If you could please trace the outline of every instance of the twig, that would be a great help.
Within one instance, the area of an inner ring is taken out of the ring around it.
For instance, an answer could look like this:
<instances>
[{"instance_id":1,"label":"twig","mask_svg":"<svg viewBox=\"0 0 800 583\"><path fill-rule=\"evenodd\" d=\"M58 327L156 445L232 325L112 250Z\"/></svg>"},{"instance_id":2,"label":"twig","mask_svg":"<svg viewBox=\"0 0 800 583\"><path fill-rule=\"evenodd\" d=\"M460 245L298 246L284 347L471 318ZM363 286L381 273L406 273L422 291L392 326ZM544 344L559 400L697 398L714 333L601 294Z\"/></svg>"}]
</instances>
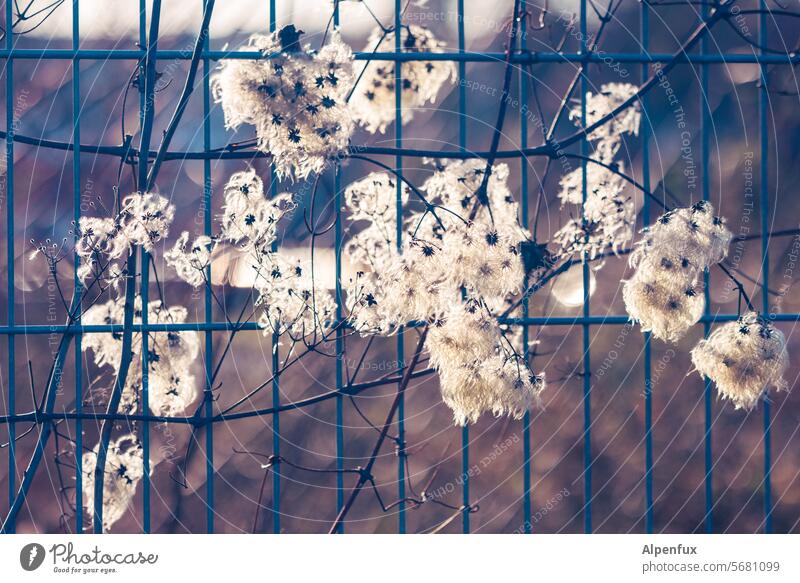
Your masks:
<instances>
[{"instance_id":1,"label":"twig","mask_svg":"<svg viewBox=\"0 0 800 583\"><path fill-rule=\"evenodd\" d=\"M126 286L120 363L107 410L112 417L117 413L132 357L133 313L135 309L137 250L135 245L131 250L127 261L126 274ZM155 107L156 57L160 20L161 0L154 0L152 7L151 24L148 39L147 53L145 59L145 95L144 116L140 144L140 151L148 151L151 137ZM103 532L103 501L105 468L110 439L114 424L113 417L102 421L94 478L94 494L93 531L98 534ZM141 160L139 167L139 185L147 184L147 167L146 160Z\"/></svg>"},{"instance_id":2,"label":"twig","mask_svg":"<svg viewBox=\"0 0 800 583\"><path fill-rule=\"evenodd\" d=\"M486 207L493 222L493 217L487 191L489 179L492 173L492 167L495 161L502 133L510 92L510 87L513 69L512 62L520 20L520 0L515 0L512 15L511 29L506 54L503 88L497 119L494 129L489 155L486 160L486 165L480 186L476 192L476 198L482 205ZM470 219L474 218L478 206L472 208Z\"/></svg>"},{"instance_id":3,"label":"twig","mask_svg":"<svg viewBox=\"0 0 800 583\"><path fill-rule=\"evenodd\" d=\"M195 80L205 42L208 36L210 22L214 8L215 0L206 0L200 30L196 39L185 84L172 118L169 123L147 178L144 190L149 190L154 183L178 125L185 111L194 88ZM142 147L142 151L147 149Z\"/></svg>"},{"instance_id":4,"label":"twig","mask_svg":"<svg viewBox=\"0 0 800 583\"><path fill-rule=\"evenodd\" d=\"M422 352L428 331L427 325L420 336L410 364L398 387L397 392L386 418L381 432L374 446L370 457L356 484L353 488L347 500L340 511L330 529L329 534L337 532L340 526L344 524L347 515L364 487L371 477L371 471L376 461L383 443L393 422L394 417Z\"/></svg>"}]
</instances>

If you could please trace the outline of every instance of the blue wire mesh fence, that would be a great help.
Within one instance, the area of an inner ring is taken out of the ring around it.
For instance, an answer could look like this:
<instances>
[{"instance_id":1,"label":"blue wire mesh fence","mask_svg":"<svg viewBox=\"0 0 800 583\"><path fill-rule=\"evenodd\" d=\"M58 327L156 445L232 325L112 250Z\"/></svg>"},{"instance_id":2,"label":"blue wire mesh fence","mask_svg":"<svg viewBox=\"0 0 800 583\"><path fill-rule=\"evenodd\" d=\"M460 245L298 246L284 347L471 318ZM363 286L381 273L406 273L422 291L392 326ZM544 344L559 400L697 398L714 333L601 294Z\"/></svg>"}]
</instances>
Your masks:
<instances>
[{"instance_id":1,"label":"blue wire mesh fence","mask_svg":"<svg viewBox=\"0 0 800 583\"><path fill-rule=\"evenodd\" d=\"M628 484L625 499L613 502L628 521L616 523L605 506L613 503L602 493L618 474L605 467L607 448L615 436L597 422L610 406L595 373L604 360L592 357L594 343L603 344L602 333L612 338L629 332L628 316L590 301L593 277L589 263L583 263L580 313L533 315L532 298L523 302L523 315L508 322L522 328L523 346L529 346L534 330L555 329L554 336L568 338L579 349L570 382L578 379L581 394L570 396L572 409L555 407L559 411L578 415L580 430L573 434L580 454L580 469L563 482L569 487L561 494L535 490L550 474L560 469L545 459L537 477L537 453L546 458L553 455L545 448L552 436L567 420L552 421L550 426L539 413L529 413L511 428L495 420L490 428L518 438L504 455L514 458L515 469L508 477L494 475L483 461L491 458L498 436L490 434L486 426L449 429L447 440L458 445L451 474L459 477L446 483L446 493L452 488L460 506L456 516L441 519L442 527L467 533L475 530L477 501L495 515L512 516L498 523L481 518L478 531L658 531L672 528L712 532L735 528L741 512L753 517L744 528L772 532L776 515L772 473L778 465L792 465L792 454L785 451L798 443L793 432L783 431L780 456L773 458L772 432L780 414L789 425L795 417L788 404L790 396L781 401L779 414L767 400L745 422L714 401L711 383L697 378L680 391L701 390L698 415L678 420L667 415L666 423L674 423L672 432L693 432L697 447L688 456L670 460L670 439L654 440L654 427L665 411L653 412L656 386L663 396L669 388L660 380L665 352L645 334L635 364L620 382L632 386L636 402L628 404L640 440L630 446L637 471ZM503 50L478 50L467 43L469 29L484 11L463 0L410 11L406 2L395 0L391 21L396 30L411 16L437 21L440 14L452 25L457 40L446 52L432 54L407 52L396 34L394 52L356 52L356 61L449 60L457 63L458 79L446 104L454 106L447 120L458 121L449 129L452 139L446 148L430 147L434 139L418 139L412 126L394 123L393 134L360 149L365 155L382 156L401 176L420 176L416 165L423 157L467 158L486 157L484 142L490 123L481 124L480 115L492 118L501 99L514 100L517 136L503 135L512 146L497 156L516 169L522 224L528 228L537 191L544 188L530 143L532 131L542 129L529 114L534 108L531 92L544 70L580 74L574 97L580 103L581 119L586 122L586 93L597 89L598 82L592 78L610 75L606 68L624 69L629 82L643 82L668 63L675 67L668 77L658 79L662 92L651 91L642 100L643 122L637 146L636 178L647 191L666 178L664 171L655 179L650 174L663 159L658 137L663 119L675 115L662 101L670 85L665 79L700 87L694 105L685 101L680 111L699 120L700 158L694 161L700 188L689 193L719 205L723 184L710 171L713 159L720 163L719 141L726 120L715 119L715 108L709 98L715 68L756 67L756 109L743 115L757 129L756 137L744 135L756 161L755 202L760 220L759 284L769 290L771 237L775 223L776 185L771 191L772 156L786 160L784 141L777 140L776 108L768 81L770 68L792 71L797 58L770 51L770 28L780 28L764 0L750 8L765 11L754 15L758 47L746 52L718 44L718 36L703 33L689 51L673 53L663 37L676 22L669 10L693 15L693 28L713 15L712 6L687 4L676 8L651 6L646 1L626 8L626 18L615 24L631 39L637 49L612 39L601 51L593 45L597 6L585 0L575 3L578 25L566 30L576 41L575 49L546 46L530 32L545 5L524 2L524 32L516 40L510 60L514 64L516 89L509 95L481 96L481 111L470 103L483 76L499 85L506 57ZM84 434L95 429L103 417L85 407L85 393L90 384L80 347L83 335L115 331L112 326L83 326L36 322L35 314L20 311L29 296L14 269L26 244L17 235L27 227L16 222L21 215L20 202L16 197L17 147L40 151L40 156L64 156L59 192L71 191L71 201L53 201L53 208L69 208L70 218L77 222L85 210L87 164L94 166L126 158L131 144L109 145L108 140L80 131L92 115L91 91L97 78L85 79L83 64L102 63L104 73L127 76L128 70L143 62L154 39L148 38L149 4L140 0L138 48L103 48L82 42L80 0L65 4L51 17L71 19L71 40L69 46L39 46L25 37L6 34L0 58L5 63L5 138L4 212L6 216L6 275L5 322L0 327L6 355L3 379L4 412L8 446L6 448L8 506L12 507L30 456L46 456L46 451L30 451L20 434L33 423L36 428L63 421L74 436L73 481L67 488L72 492L77 513L64 515L60 528L79 533L91 527L82 511L84 505L80 451L91 447ZM153 431L158 428L161 449L165 428L187 428L196 422L196 418L160 418L146 414L114 417L121 424L139 423L146 466L135 521L143 532L154 530L152 507L164 508L163 490L191 482L204 484L183 497L193 516L172 529L210 532L249 529L249 525L233 525L219 508L229 498L252 500L246 484L260 483L263 471L240 482L229 472L242 469L228 457L222 462L215 457L215 442L223 431L226 445L236 436L238 422L257 413L267 433L260 436L260 449L281 457L287 449L299 455L305 445L297 447L302 424L324 419L326 440L333 440L321 447L333 459L335 483L319 488L333 518L343 508L351 485L345 469L362 456L354 451L361 442L350 436L345 341L341 330L336 331L332 398L309 403L316 413L306 418L284 376L275 374L269 385L269 403L253 405L253 412L219 416L217 388L209 386L220 335L235 327L215 310L212 290L208 286L196 300L197 321L184 324L148 324L145 313L137 331L195 330L204 333L204 387L201 432L192 435L191 447L202 459L188 475L185 468L172 468L170 479L148 472L153 451ZM222 148L230 143L211 100L209 78L220 58L259 58L258 54L240 52L235 55L218 46L211 34L203 39L200 78L191 111L183 120L197 134L189 141L195 148L170 149L164 164L199 169L193 178L202 185L202 197L194 200L198 225L210 235L215 205L213 185L231 169L258 158L250 151ZM62 61L64 80L70 80L71 95L61 93L62 102L70 103L70 124L59 130L68 146L18 133L19 113L14 105L37 85L36 67ZM336 532L361 531L369 520L379 522L375 530L402 532L420 529L409 527L412 509L406 501L411 487L409 453L411 443L407 434L409 399L416 398L418 391L399 400L392 476L383 473L382 491L394 490L398 503L390 512L379 514L363 508L351 528L349 521L336 527ZM55 336L71 337L72 367L51 373L66 376L60 384L66 392L57 397L66 404L48 418L20 406L29 401L30 383L27 377L28 343ZM272 532L294 530L325 530L331 520L308 520L300 527L296 510L317 494L279 464L263 475L262 492L272 487L255 511L255 530ZM746 442L733 446L747 449L750 457L764 461L758 475L748 475L749 499L730 500L730 471L723 468L736 434L728 442L712 442L715 427L751 423L753 415L763 415L757 437L750 430ZM693 496L687 512L693 516L673 528L671 521L680 510L672 497L659 502L687 465L702 464L700 494ZM348 165L338 160L329 172L331 212L335 215L333 249L340 249L343 239L342 188L358 176ZM779 530L796 531L800 517L792 492L797 490L796 475L781 482L786 515L781 517ZM62 504L52 466L41 471L42 491L28 494L42 504ZM706 311L701 325L706 336L715 323L736 319L737 313L716 309L711 293L715 288L706 284ZM167 63L180 72L192 57L192 51L167 45L156 49L157 63ZM512 481L501 507L489 503L492 484L476 492L473 482L491 475L493 484ZM762 310L776 321L793 325L800 313L774 310L768 293L761 293ZM155 282L150 281L149 254L140 254L141 296L145 304ZM510 17L511 3L503 3L492 16L497 24L495 43L508 41L503 21ZM285 23L275 0L266 0L268 17L263 30L276 31ZM320 1L311 9L330 14L333 24L347 32L348 22L340 22L340 4ZM402 331L392 340L396 363L405 363L410 339ZM341 275L343 266L338 252L334 254L337 319L342 319ZM143 334L142 411L148 411L147 334ZM262 355L278 371L282 356L274 335ZM403 245L401 183L397 185L398 217L397 244ZM649 197L643 197L640 214L643 226L654 218ZM4 10L7 33L15 19L15 3L6 2ZM148 123L148 104L143 92L138 105L141 124ZM655 482L657 463L666 468L661 491ZM400 92L396 92L395 119L401 119L403 106ZM722 525L714 520L716 511L736 516ZM25 529L36 523L38 508L29 509ZM577 148L584 157L590 153L588 141L581 139ZM256 334L257 326L242 325L241 334ZM146 180L147 164L139 165L140 183ZM396 86L402 86L402 67L396 67ZM269 185L273 196L280 187L274 176ZM569 496L563 513L552 509ZM659 53L651 51L651 39L658 38ZM169 87L156 100L168 103ZM243 447L253 435L232 442ZM723 464L722 480L715 479L718 465ZM606 481L599 484L592 478L600 472ZM676 48L687 40L679 32ZM729 510L728 505L739 503L738 513ZM582 188L586 200L586 171ZM760 500L760 508L753 508L753 500ZM199 11L206 3L195 0ZM40 204L49 204L49 192Z\"/></svg>"}]
</instances>

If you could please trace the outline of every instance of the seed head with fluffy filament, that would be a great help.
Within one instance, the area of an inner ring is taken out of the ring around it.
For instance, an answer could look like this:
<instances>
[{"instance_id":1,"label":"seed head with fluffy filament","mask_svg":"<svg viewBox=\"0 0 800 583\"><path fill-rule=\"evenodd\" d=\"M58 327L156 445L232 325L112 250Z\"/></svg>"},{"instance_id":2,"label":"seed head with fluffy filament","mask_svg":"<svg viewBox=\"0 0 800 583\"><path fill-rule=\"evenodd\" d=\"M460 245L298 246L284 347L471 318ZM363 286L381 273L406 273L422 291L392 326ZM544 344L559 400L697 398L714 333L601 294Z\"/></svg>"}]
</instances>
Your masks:
<instances>
[{"instance_id":1,"label":"seed head with fluffy filament","mask_svg":"<svg viewBox=\"0 0 800 583\"><path fill-rule=\"evenodd\" d=\"M721 397L730 400L737 409L752 409L770 386L784 391L788 386L784 376L789 364L785 337L782 332L774 328L770 322L755 312L748 312L735 321L720 326L706 339L701 340L691 353L693 363L697 371L714 382Z\"/></svg>"}]
</instances>

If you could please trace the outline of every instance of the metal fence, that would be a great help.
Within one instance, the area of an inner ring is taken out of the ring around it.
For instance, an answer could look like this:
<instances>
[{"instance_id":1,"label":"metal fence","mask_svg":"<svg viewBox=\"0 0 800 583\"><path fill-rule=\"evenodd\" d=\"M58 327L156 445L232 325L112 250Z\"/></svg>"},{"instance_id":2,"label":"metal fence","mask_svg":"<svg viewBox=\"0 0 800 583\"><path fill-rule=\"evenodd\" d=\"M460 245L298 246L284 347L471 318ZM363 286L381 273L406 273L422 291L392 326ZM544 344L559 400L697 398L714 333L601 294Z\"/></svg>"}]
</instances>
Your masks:
<instances>
[{"instance_id":1,"label":"metal fence","mask_svg":"<svg viewBox=\"0 0 800 583\"><path fill-rule=\"evenodd\" d=\"M15 91L13 73L15 61L23 59L59 59L72 61L72 128L74 220L80 219L81 153L119 155L118 147L81 145L80 60L136 60L145 58L147 43L145 0L140 0L139 50L101 50L80 48L79 0L72 0L72 49L16 49L14 36L7 33L0 57L5 64L7 193L6 217L8 322L0 327L0 334L8 336L8 414L1 419L7 426L9 442L9 500L13 500L19 485L16 478L20 463L15 446L19 423L31 421L31 413L16 411L16 339L21 335L58 332L75 336L75 412L58 415L76 423L76 507L83 507L81 461L83 421L99 417L82 411L81 336L112 331L113 326L51 326L18 324L15 316L14 249L14 143L25 139L15 135L12 102ZM700 70L701 100L706 98L710 67L730 62L759 64L762 73L761 96L758 107L761 161L759 179L761 218L762 286L768 287L768 235L770 224L768 193L768 118L769 98L764 70L769 63L795 63L794 57L756 52L752 54L711 54L708 35L704 35L693 51L681 55L649 53L651 9L646 2L640 3L641 51L599 55L587 46L589 10L586 0L580 0L581 51L573 53L529 52L524 34L511 60L516 64L543 62L579 64L597 62L609 57L619 62L638 64L642 81L648 78L651 64L678 61L696 65ZM589 267L583 264L584 299L582 314L575 318L530 317L526 301L523 316L512 321L524 329L524 346L528 345L529 326L577 325L582 328L583 360L583 519L585 532L592 532L592 396L590 330L592 326L620 326L629 321L626 315L593 315L589 299ZM203 196L205 233L211 235L211 161L219 154L211 153L214 129L210 122L209 75L219 57L258 58L259 54L211 51L208 37L202 57L203 120L203 152L170 152L168 160L203 160L205 185ZM401 50L401 36L396 34L395 53L356 53L357 60L451 60L457 63L459 80L466 79L466 64L473 62L504 62L504 53L474 53L466 50L465 21L469 9L464 0L457 0L458 50L432 55ZM468 107L466 83L458 83L460 122L458 148L452 151L429 151L405 149L402 124L394 124L394 148L366 148L367 153L395 155L395 166L402 177L403 157L438 157L467 158L481 155L468 148L466 116ZM644 390L645 423L643 429L646 457L642 472L645 495L645 531L652 532L658 528L654 523L653 490L652 391ZM213 320L211 293L205 290L205 321L185 324L149 325L145 319L136 331L195 330L205 333L205 370L212 371L212 332L230 329L228 322ZM712 391L708 380L705 385L705 531L714 531L713 504ZM771 488L771 403L763 402L763 491L764 532L772 531L773 498ZM528 413L522 421L524 490L522 498L525 532L532 532L532 441L537 438ZM142 422L145 468L143 484L143 531L150 532L151 486L149 468L151 422L163 420L147 415L118 417ZM215 531L215 468L213 456L214 424L209 422L205 436L207 532ZM273 454L281 454L281 413L293 406L282 401L279 376L272 383L272 408L262 413L271 418ZM462 428L461 464L464 472L462 530L470 533L470 428ZM335 398L337 469L344 469L343 393ZM276 466L273 476L273 530L281 532L281 471ZM530 179L527 164L520 164L522 218L528 222ZM708 104L702 103L702 168L707 166L710 148ZM340 170L335 168L336 245L339 249L342 239ZM640 137L644 155L642 185L650 191L648 125L644 122ZM644 335L644 377L637 380L645 390L652 386L650 335ZM713 323L736 319L736 314L710 314L708 304L702 321L707 335ZM400 500L406 497L405 463L401 455L397 464L397 495ZM768 14L760 14L758 42L763 47L768 44ZM337 510L343 506L346 488L343 472L336 474ZM586 94L590 89L588 74L581 75L580 92L582 118L586 117ZM184 51L158 50L157 59L186 60L191 56ZM528 148L528 121L520 107L521 149ZM405 410L402 402L396 419L400 443L405 439ZM407 508L401 503L397 510L397 532L405 533ZM147 255L142 253L142 297L147 302ZM277 30L276 0L269 1L269 31ZM336 390L344 389L342 358L336 358ZM342 267L337 252L337 317L342 317L339 277ZM702 172L702 198L709 199L710 184L708 172ZM519 102L529 104L528 83L519 83ZM399 29L404 2L396 0L394 26ZM76 513L74 529L77 533L88 527L80 511ZM397 362L404 362L403 333L397 337ZM204 411L207 418L214 417L213 400L206 397ZM12 2L5 1L5 23L13 21ZM777 321L797 321L800 314L776 314ZM148 387L145 377L142 391L143 411L147 411ZM402 100L397 91L395 118L401 118ZM646 222L651 216L649 199L645 198L643 214ZM342 338L338 333L336 341L337 355L342 355ZM699 8L704 19L711 13L708 3ZM763 312L769 313L768 295L763 293ZM581 154L588 155L588 141L581 140ZM229 157L248 158L252 153L236 152ZM273 350L273 368L277 370L279 354ZM402 221L398 220L397 237L401 245ZM44 148L52 147L44 140L31 142ZM400 186L398 181L398 218L401 214ZM187 418L174 418L168 422L187 423ZM503 156L524 158L523 151ZM767 0L760 0L761 9L767 11ZM334 11L334 24L339 25L338 10ZM146 105L143 98L140 105L143 118ZM327 9L328 3L320 2L320 10ZM142 350L146 370L147 350ZM585 200L587 187L584 177L583 194Z\"/></svg>"}]
</instances>

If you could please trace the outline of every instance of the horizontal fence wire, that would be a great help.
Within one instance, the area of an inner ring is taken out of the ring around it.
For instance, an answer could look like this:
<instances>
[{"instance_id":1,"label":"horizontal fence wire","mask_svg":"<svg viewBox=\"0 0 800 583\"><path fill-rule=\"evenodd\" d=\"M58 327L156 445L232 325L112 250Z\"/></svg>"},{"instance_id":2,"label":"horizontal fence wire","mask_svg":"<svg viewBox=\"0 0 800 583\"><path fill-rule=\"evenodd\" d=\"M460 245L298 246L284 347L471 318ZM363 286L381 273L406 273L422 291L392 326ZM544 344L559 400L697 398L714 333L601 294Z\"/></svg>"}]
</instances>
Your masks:
<instances>
[{"instance_id":1,"label":"horizontal fence wire","mask_svg":"<svg viewBox=\"0 0 800 583\"><path fill-rule=\"evenodd\" d=\"M625 63L662 63L674 61L681 63L743 64L797 64L800 60L800 55L790 54L785 55L769 54L757 55L742 53L709 54L705 55L690 53L676 55L672 53L653 53L647 54L607 52L601 55L594 53L587 54L564 52L531 52L522 54L517 53L511 57L512 64L561 63L602 63L610 59ZM0 59L18 59L37 60L46 59L69 60L138 60L145 56L146 50L124 49L71 49L23 48L15 49L0 49ZM493 62L502 63L507 59L505 53L480 52L460 52L447 51L434 53L418 52L356 52L353 53L355 60L404 62L413 61ZM253 60L266 58L261 53L249 51L228 52L223 50L210 50L201 52L201 58L212 60L231 59ZM190 60L191 56L182 51L164 49L155 52L156 60Z\"/></svg>"},{"instance_id":2,"label":"horizontal fence wire","mask_svg":"<svg viewBox=\"0 0 800 583\"><path fill-rule=\"evenodd\" d=\"M82 478L83 420L113 419L127 424L142 421L145 464L142 531L151 531L150 424L168 422L204 427L206 531L215 531L215 507L214 424L270 414L273 454L281 455L280 413L332 399L335 407L336 511L341 511L344 501L345 430L343 415L343 397L371 387L369 382L344 385L342 366L344 351L341 327L336 328L336 391L301 403L282 403L278 374L271 383L272 405L268 410L222 415L215 413L211 384L213 332L233 330L229 321L214 321L210 289L204 292L204 321L178 324L148 324L144 310L142 323L133 325L133 332L204 331L205 390L202 416L112 415L83 411L82 335L122 332L122 325L41 325L18 323L15 314L14 142L72 151L74 221L80 220L81 155L90 154L120 155L131 146L81 145L81 61L140 60L147 54L146 0L140 0L139 49L80 49L79 0L72 0L72 49L16 48L8 23L13 21L12 2L5 1L7 32L0 58L5 61L5 88L7 105L14 99L14 60L72 60L72 141L64 143L16 135L12 107L6 106L5 154L6 166L7 323L0 326L0 334L7 337L8 362L7 411L0 419L8 427L8 504L16 497L18 461L15 442L18 422L75 420L76 533L84 531ZM469 113L466 89L467 63L511 63L519 66L520 150L500 150L495 157L523 159L520 170L522 223L527 228L530 195L528 169L523 158L529 153L527 107L529 99L525 67L540 63L588 65L612 60L641 65L641 82L648 78L649 65L674 61L700 66L702 165L706 170L710 156L709 65L747 63L758 64L761 76L758 107L760 160L761 282L768 289L770 210L768 192L768 115L770 106L766 75L768 64L793 65L800 63L800 55L775 55L764 50L769 40L766 11L759 14L758 41L762 48L752 54L710 54L707 34L701 40L698 52L678 54L649 52L649 5L640 3L640 51L597 54L589 48L587 0L580 0L581 47L579 52L532 51L523 33L512 54L468 51L465 43L465 0L457 0L457 50L429 53L404 51L397 33L393 52L354 52L358 61L451 61L458 64L458 148L448 151L403 148L402 97L396 93L393 147L363 147L358 153L393 156L397 174L397 247L402 248L402 200L403 158L444 157L465 159L490 156L489 152L467 150L467 117ZM75 412L48 413L16 411L16 336L55 333L75 337ZM592 532L592 429L591 328L596 326L628 324L628 315L591 315L589 297L589 266L583 263L583 311L576 317L530 317L527 296L522 303L522 317L501 319L505 323L521 327L527 357L530 326L580 326L582 331L583 385L583 529ZM212 160L217 159L248 159L261 155L252 151L214 150L209 79L215 61L222 59L264 59L260 52L211 50L209 35L200 54L203 66L203 152L173 151L164 160L203 160L203 227L205 235L212 235ZM644 334L644 531L654 533L651 338ZM521 499L524 533L533 532L532 516L534 427L529 413L521 420L523 488ZM704 457L705 531L713 532L713 472L711 384L706 378L704 386ZM769 401L763 402L763 531L772 532L771 451L771 413ZM405 402L399 401L397 458L398 532L406 532L406 486ZM342 241L342 169L337 161L334 171L337 323L343 320L340 249ZM461 431L462 507L462 532L470 532L470 434L467 426ZM648 139L652 138L645 96L641 103L644 121L641 132L643 187L650 190ZM281 470L276 464L273 473L272 531L281 532ZM713 323L734 321L738 314L712 314L707 306L709 285L705 285L706 309L701 321L707 336ZM586 121L586 94L590 87L588 70L582 69L580 81L580 121ZM148 353L144 334L142 394L144 411L148 410ZM158 60L188 60L192 56L185 51L159 49L152 56ZM147 254L142 252L142 294L145 304L149 288ZM269 31L277 31L276 0L269 0ZM800 322L800 313L770 314L778 322ZM401 28L403 1L395 0L394 28ZM702 197L708 201L710 192L709 172L702 171ZM272 368L275 373L280 365L276 333L273 337ZM397 362L404 363L404 334L397 335ZM581 159L583 201L587 196L586 159ZM642 214L645 225L650 221L650 201L645 196ZM579 140L582 156L589 154L586 136ZM402 87L402 68L397 66L395 87ZM255 322L237 326L241 330L260 330ZM701 4L700 18L709 18L709 4ZM77 255L73 283L80 290ZM764 293L762 310L769 314L769 297ZM140 115L143 119L147 104L141 96ZM339 24L338 1L333 16L335 26ZM277 182L272 175L271 194L277 194ZM759 0L760 9L767 11L766 0Z\"/></svg>"}]
</instances>

